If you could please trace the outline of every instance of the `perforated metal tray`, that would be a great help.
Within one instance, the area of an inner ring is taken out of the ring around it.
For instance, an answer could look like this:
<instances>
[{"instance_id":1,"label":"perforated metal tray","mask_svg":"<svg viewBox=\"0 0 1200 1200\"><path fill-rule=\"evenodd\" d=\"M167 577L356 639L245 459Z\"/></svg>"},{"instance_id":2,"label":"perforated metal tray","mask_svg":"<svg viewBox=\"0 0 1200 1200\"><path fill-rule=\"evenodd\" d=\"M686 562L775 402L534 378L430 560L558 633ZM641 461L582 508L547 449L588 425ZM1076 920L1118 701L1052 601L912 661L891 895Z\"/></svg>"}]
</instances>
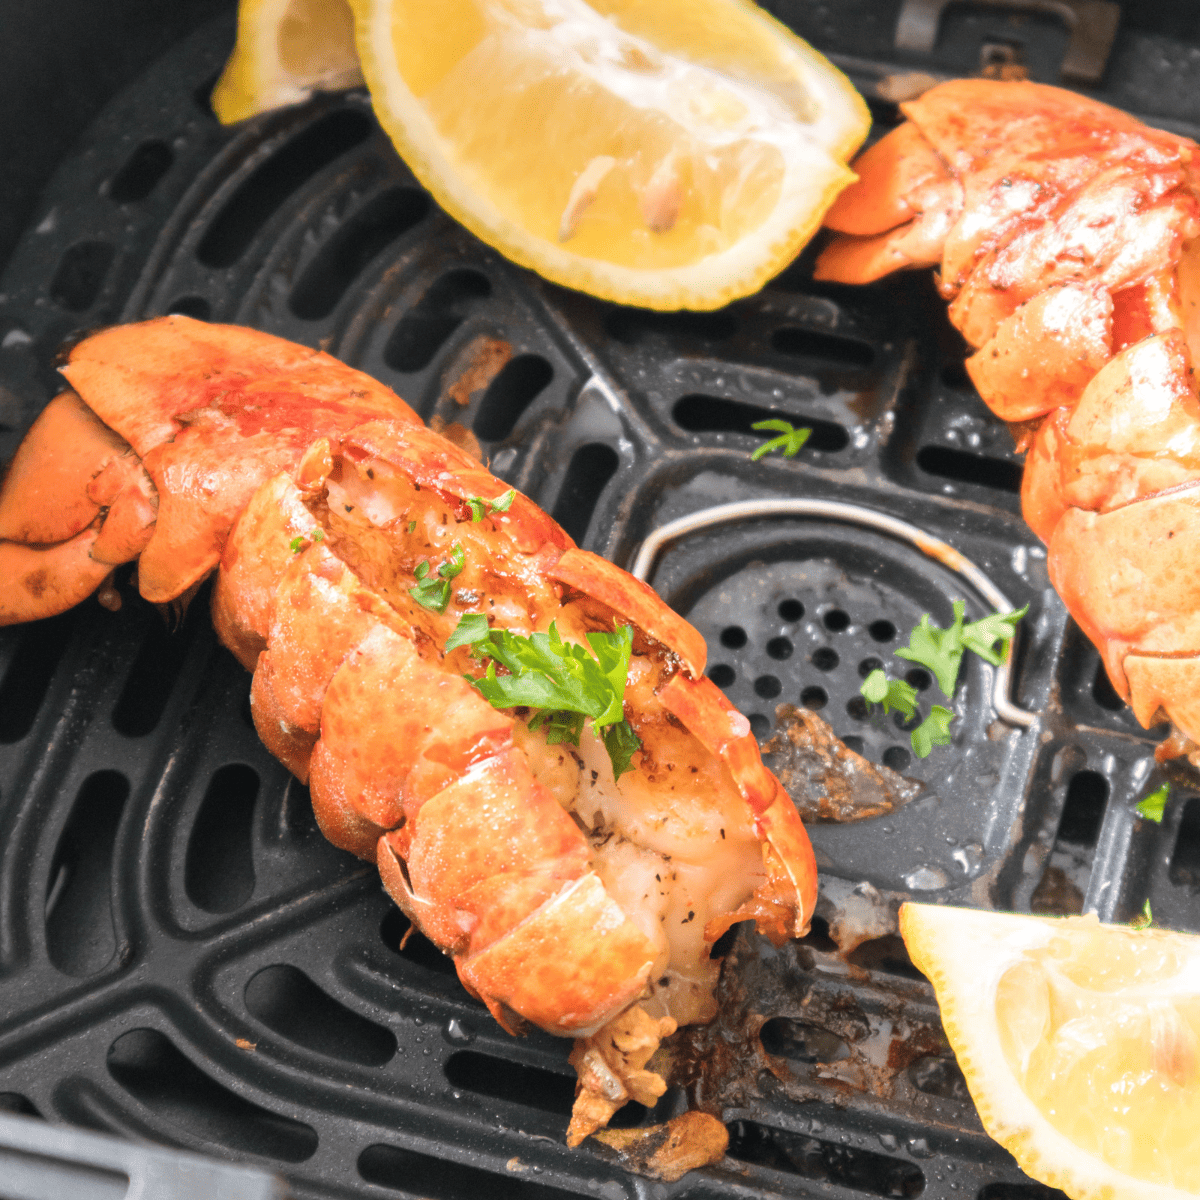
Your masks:
<instances>
[{"instance_id":1,"label":"perforated metal tray","mask_svg":"<svg viewBox=\"0 0 1200 1200\"><path fill-rule=\"evenodd\" d=\"M496 472L534 497L585 545L628 565L648 532L675 518L733 500L808 497L842 501L900 517L959 548L1018 606L1028 602L1013 699L1038 717L1028 729L1000 723L990 709L991 668L973 661L956 698L955 744L922 762L910 756L906 731L862 712L857 686L874 664L909 671L892 653L924 610L944 625L958 596L979 616L985 601L946 566L880 531L822 519L776 518L734 522L673 542L656 561L652 583L709 638L712 674L769 744L781 702L817 707L849 745L923 783L919 798L884 818L811 828L824 880L813 934L778 953L744 932L732 948L720 1021L687 1044L722 1071L686 1070L653 1114L630 1105L623 1122L661 1120L692 1100L720 1109L734 1132L726 1162L665 1186L627 1174L599 1145L568 1151L563 1140L573 1087L564 1041L507 1038L459 987L448 962L418 935L398 951L405 924L369 870L320 839L304 791L259 745L248 718L248 676L215 641L201 600L175 632L131 592L116 615L94 605L0 637L0 1099L11 1110L277 1169L298 1196L688 1197L899 1195L997 1200L1044 1196L982 1132L939 1027L932 996L895 937L894 912L903 896L1126 919L1149 898L1161 924L1200 929L1200 801L1184 776L1161 828L1139 820L1132 806L1155 780L1153 741L1121 706L1047 583L1044 552L1020 520L1012 439L972 393L961 367L963 349L926 277L912 274L866 290L814 286L804 258L760 294L719 313L662 315L622 309L559 290L506 263L443 216L398 160L360 93L326 98L224 131L205 101L230 39L220 21L180 45L104 111L59 170L0 284L0 456L6 457L55 386L53 360L61 340L89 326L169 312L245 323L328 350L391 385L433 423L471 430ZM813 428L798 458L750 461L753 422L770 414Z\"/></svg>"}]
</instances>

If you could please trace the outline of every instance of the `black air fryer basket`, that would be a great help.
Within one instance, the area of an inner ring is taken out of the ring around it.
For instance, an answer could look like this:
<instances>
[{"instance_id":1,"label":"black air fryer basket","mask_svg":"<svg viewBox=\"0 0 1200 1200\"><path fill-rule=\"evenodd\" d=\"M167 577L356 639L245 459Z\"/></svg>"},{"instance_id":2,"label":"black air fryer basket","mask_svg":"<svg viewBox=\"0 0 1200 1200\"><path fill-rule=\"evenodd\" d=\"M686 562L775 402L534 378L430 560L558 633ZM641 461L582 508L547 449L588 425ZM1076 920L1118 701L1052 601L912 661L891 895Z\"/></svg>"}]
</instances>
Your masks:
<instances>
[{"instance_id":1,"label":"black air fryer basket","mask_svg":"<svg viewBox=\"0 0 1200 1200\"><path fill-rule=\"evenodd\" d=\"M213 119L207 96L233 40L229 6L6 0L0 71L21 93L0 117L6 163L0 275L0 459L56 389L55 351L78 330L170 312L246 324L327 350L389 384L436 427L456 423L474 432L496 473L537 500L582 544L628 567L647 537L667 523L736 500L837 502L897 518L955 546L1017 607L1027 603L1006 721L993 709L993 669L975 660L957 694L954 744L918 761L901 726L865 712L857 689L878 664L927 690L930 677L893 656L924 611L944 626L958 597L974 619L993 607L987 592L892 532L824 513L773 512L707 525L665 543L650 569L651 583L709 639L710 672L770 748L786 738L787 704L816 708L850 747L920 783L909 802L869 821L811 826L823 887L811 935L778 951L743 928L729 948L718 1021L685 1042L693 1066L652 1113L631 1104L617 1124L652 1124L697 1103L721 1112L732 1133L727 1159L669 1185L627 1173L603 1145L564 1146L574 1083L565 1040L507 1037L457 983L449 961L406 925L370 869L320 838L305 790L259 745L249 718L247 674L213 638L203 596L174 630L125 583L119 613L89 602L62 617L0 632L0 1107L52 1123L195 1152L279 1174L294 1196L518 1200L914 1196L940 1200L1034 1200L1059 1194L1028 1180L983 1132L942 1032L931 990L906 957L894 919L903 898L1127 920L1149 900L1161 925L1200 930L1200 797L1181 772L1162 826L1140 819L1134 804L1163 778L1152 757L1163 731L1138 728L1048 584L1044 549L1019 518L1020 459L966 380L963 349L925 272L858 289L813 284L808 254L758 295L715 313L660 314L620 308L554 287L511 265L444 216L395 155L361 92L329 96L225 130ZM943 78L1001 68L1070 84L1186 135L1200 133L1200 21L1184 9L1128 13L1108 47L1093 14L1071 27L1045 8L864 0L825 4L778 0L766 6L846 69L872 105L877 134L896 123L895 75L920 70ZM814 430L798 458L751 461L754 421L778 416ZM41 1167L84 1197L80 1177L44 1150Z\"/></svg>"}]
</instances>

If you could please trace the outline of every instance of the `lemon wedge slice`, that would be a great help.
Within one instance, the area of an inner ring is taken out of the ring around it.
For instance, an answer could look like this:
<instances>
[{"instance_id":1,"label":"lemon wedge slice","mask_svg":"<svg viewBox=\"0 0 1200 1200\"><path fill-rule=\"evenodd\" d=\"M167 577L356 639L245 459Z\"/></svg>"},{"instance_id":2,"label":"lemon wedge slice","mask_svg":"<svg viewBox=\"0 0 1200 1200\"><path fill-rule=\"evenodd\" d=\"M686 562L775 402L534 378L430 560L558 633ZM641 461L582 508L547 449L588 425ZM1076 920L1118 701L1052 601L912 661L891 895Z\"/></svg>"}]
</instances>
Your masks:
<instances>
[{"instance_id":1,"label":"lemon wedge slice","mask_svg":"<svg viewBox=\"0 0 1200 1200\"><path fill-rule=\"evenodd\" d=\"M987 1132L1013 1154L1025 1172L1079 1200L1175 1200L1200 1196L1200 1155L1196 1149L1200 1118L1200 937L1165 931L1102 925L1093 917L1051 918L991 913L909 903L900 908L900 930L913 961L933 983L947 1033Z\"/></svg>"},{"instance_id":2,"label":"lemon wedge slice","mask_svg":"<svg viewBox=\"0 0 1200 1200\"><path fill-rule=\"evenodd\" d=\"M354 40L354 19L347 0L241 0L235 48L212 93L211 102L216 116L224 123L233 123L271 109L308 99L316 89L332 91L363 85Z\"/></svg>"},{"instance_id":3,"label":"lemon wedge slice","mask_svg":"<svg viewBox=\"0 0 1200 1200\"><path fill-rule=\"evenodd\" d=\"M748 0L459 0L449 5L423 0L353 0L359 55L377 114L411 169L451 215L510 258L562 284L619 302L658 308L715 308L754 290L789 262L816 230L827 206L854 177L845 164L868 131L869 112L849 82L821 56Z\"/></svg>"}]
</instances>

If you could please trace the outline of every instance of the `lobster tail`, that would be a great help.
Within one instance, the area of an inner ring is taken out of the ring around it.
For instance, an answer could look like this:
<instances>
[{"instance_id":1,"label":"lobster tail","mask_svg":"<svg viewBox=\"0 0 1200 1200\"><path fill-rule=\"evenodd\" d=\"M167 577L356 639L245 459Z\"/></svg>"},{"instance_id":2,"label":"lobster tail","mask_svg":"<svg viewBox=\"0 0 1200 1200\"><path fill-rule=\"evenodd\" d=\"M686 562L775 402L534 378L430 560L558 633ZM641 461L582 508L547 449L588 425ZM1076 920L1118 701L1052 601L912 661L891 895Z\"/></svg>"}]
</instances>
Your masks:
<instances>
[{"instance_id":1,"label":"lobster tail","mask_svg":"<svg viewBox=\"0 0 1200 1200\"><path fill-rule=\"evenodd\" d=\"M860 181L844 192L826 222L841 233L818 260L815 277L856 283L882 275L881 238L893 247L911 245L916 227L935 228L927 207L941 191L945 231L925 257L937 262L952 321L976 351L966 366L982 398L1003 420L1038 424L1021 432L1029 449L1021 500L1027 522L1047 544L1050 578L1079 625L1097 645L1112 683L1144 725L1167 717L1178 730L1168 752L1188 751L1200 766L1200 585L1192 543L1200 538L1200 416L1195 373L1200 357L1200 189L1195 144L1079 95L1032 83L961 80L941 85L902 107L908 121L861 157Z\"/></svg>"}]
</instances>

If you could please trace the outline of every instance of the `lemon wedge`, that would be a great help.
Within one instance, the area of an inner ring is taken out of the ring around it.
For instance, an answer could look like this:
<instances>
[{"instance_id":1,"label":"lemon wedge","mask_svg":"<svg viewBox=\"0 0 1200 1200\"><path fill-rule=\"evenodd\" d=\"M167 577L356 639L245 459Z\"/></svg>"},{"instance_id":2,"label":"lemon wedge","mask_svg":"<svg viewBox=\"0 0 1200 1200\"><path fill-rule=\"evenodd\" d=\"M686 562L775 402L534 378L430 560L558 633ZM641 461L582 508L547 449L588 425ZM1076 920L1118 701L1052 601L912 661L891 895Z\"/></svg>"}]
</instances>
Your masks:
<instances>
[{"instance_id":1,"label":"lemon wedge","mask_svg":"<svg viewBox=\"0 0 1200 1200\"><path fill-rule=\"evenodd\" d=\"M1079 1200L1177 1200L1200 1195L1200 937L1165 931L1102 925L1093 917L1053 918L991 913L909 903L900 908L900 930L913 961L933 983L948 1036L988 1134L1005 1146L1027 1173Z\"/></svg>"},{"instance_id":2,"label":"lemon wedge","mask_svg":"<svg viewBox=\"0 0 1200 1200\"><path fill-rule=\"evenodd\" d=\"M347 0L240 0L235 48L210 97L215 114L224 123L232 123L274 108L308 99L315 90L334 91L363 84L354 41L354 19Z\"/></svg>"},{"instance_id":3,"label":"lemon wedge","mask_svg":"<svg viewBox=\"0 0 1200 1200\"><path fill-rule=\"evenodd\" d=\"M353 0L359 55L377 114L411 169L451 215L510 258L562 284L619 302L658 308L715 308L754 290L789 262L816 230L827 206L854 177L845 164L868 131L868 109L847 80L821 56L748 0L457 0L449 5L423 0Z\"/></svg>"}]
</instances>

